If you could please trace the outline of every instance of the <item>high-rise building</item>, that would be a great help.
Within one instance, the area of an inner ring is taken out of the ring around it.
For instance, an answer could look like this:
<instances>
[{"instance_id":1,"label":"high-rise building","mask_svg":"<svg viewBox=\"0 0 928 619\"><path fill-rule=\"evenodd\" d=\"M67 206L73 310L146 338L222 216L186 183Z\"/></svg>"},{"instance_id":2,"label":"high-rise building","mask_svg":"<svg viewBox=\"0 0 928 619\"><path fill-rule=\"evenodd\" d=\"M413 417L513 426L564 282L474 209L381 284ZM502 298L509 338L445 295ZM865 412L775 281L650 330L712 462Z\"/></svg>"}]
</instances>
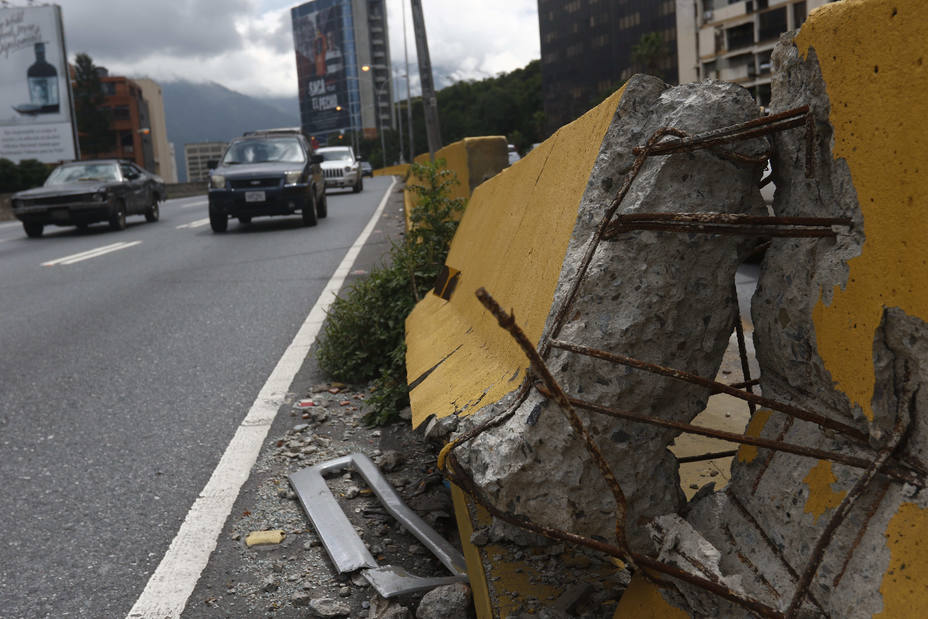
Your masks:
<instances>
[{"instance_id":1,"label":"high-rise building","mask_svg":"<svg viewBox=\"0 0 928 619\"><path fill-rule=\"evenodd\" d=\"M211 142L189 143L184 145L184 153L186 165L186 182L205 182L208 178L208 173L210 169L209 162L219 160L228 144L225 142L218 141L216 142Z\"/></svg>"},{"instance_id":2,"label":"high-rise building","mask_svg":"<svg viewBox=\"0 0 928 619\"><path fill-rule=\"evenodd\" d=\"M154 159L154 166L152 171L161 176L166 183L176 183L178 178L175 160L167 138L166 119L161 86L149 78L134 79L141 90L143 97L148 104L149 117Z\"/></svg>"},{"instance_id":3,"label":"high-rise building","mask_svg":"<svg viewBox=\"0 0 928 619\"><path fill-rule=\"evenodd\" d=\"M304 133L324 145L332 135L349 132L375 138L381 130L394 127L392 84L385 0L312 0L291 9L291 13L297 68L301 122Z\"/></svg>"},{"instance_id":4,"label":"high-rise building","mask_svg":"<svg viewBox=\"0 0 928 619\"><path fill-rule=\"evenodd\" d=\"M835 0L676 0L677 37L680 81L687 82L708 79L718 79L738 83L752 91L759 104L765 106L769 104L771 91L771 53L782 33L799 28L804 22L809 11Z\"/></svg>"},{"instance_id":5,"label":"high-rise building","mask_svg":"<svg viewBox=\"0 0 928 619\"><path fill-rule=\"evenodd\" d=\"M671 83L677 83L675 0L538 0L544 104L548 132L552 131L578 117L616 89L635 73L642 72L656 75Z\"/></svg>"}]
</instances>

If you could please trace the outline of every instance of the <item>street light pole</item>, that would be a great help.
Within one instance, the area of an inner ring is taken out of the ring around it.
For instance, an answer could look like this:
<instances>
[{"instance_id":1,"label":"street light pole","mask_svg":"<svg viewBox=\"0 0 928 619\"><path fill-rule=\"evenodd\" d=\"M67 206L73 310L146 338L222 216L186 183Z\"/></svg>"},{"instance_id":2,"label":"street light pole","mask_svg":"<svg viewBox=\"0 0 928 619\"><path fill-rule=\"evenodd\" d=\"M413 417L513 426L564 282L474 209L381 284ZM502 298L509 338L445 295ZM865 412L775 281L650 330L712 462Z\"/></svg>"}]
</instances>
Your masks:
<instances>
[{"instance_id":1,"label":"street light pole","mask_svg":"<svg viewBox=\"0 0 928 619\"><path fill-rule=\"evenodd\" d=\"M407 120L409 135L409 158L408 160L411 165L414 161L415 153L413 127L413 122L411 98L411 84L409 66L409 62L408 47L406 35L407 30L406 25L406 11L405 13L406 0L402 0L401 4L403 11L403 34L405 61L406 80L407 92Z\"/></svg>"},{"instance_id":2,"label":"street light pole","mask_svg":"<svg viewBox=\"0 0 928 619\"><path fill-rule=\"evenodd\" d=\"M411 0L411 6L419 69L426 129L430 157L433 161L435 153L441 146L440 129L438 111L427 38L421 0Z\"/></svg>"}]
</instances>

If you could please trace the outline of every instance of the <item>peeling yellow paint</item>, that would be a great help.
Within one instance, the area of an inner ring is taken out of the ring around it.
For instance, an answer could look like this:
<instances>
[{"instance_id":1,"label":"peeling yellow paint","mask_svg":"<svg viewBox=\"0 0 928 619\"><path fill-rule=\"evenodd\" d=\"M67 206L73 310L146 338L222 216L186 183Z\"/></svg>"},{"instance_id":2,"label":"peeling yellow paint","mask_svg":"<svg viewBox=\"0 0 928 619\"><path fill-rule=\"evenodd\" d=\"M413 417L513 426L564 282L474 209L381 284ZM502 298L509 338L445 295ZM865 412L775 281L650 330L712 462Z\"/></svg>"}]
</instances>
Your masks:
<instances>
[{"instance_id":1,"label":"peeling yellow paint","mask_svg":"<svg viewBox=\"0 0 928 619\"><path fill-rule=\"evenodd\" d=\"M744 432L746 436L754 438L759 438L765 426L772 415L772 411L768 409L758 409L750 420ZM742 444L737 451L738 462L745 463L751 462L757 457L758 449L756 446Z\"/></svg>"},{"instance_id":2,"label":"peeling yellow paint","mask_svg":"<svg viewBox=\"0 0 928 619\"><path fill-rule=\"evenodd\" d=\"M251 532L246 536L245 543L247 547L269 545L275 545L279 544L285 539L286 535L283 530L269 530L265 531L255 531Z\"/></svg>"},{"instance_id":3,"label":"peeling yellow paint","mask_svg":"<svg viewBox=\"0 0 928 619\"><path fill-rule=\"evenodd\" d=\"M803 480L809 488L809 495L804 507L804 511L813 515L816 520L828 510L837 507L846 495L846 491L833 491L832 486L837 480L833 473L831 463L820 459Z\"/></svg>"},{"instance_id":4,"label":"peeling yellow paint","mask_svg":"<svg viewBox=\"0 0 928 619\"><path fill-rule=\"evenodd\" d=\"M581 118L564 127L520 161L479 186L473 193L445 263L462 272L450 302L429 294L415 308L407 320L407 378L412 383L432 369L431 373L410 391L414 427L433 413L439 418L458 412L467 414L496 401L517 387L528 362L522 352L473 295L482 285L507 309L513 309L517 320L531 342L539 340L552 303L559 274L576 219L578 208L603 139L624 91L620 90Z\"/></svg>"},{"instance_id":5,"label":"peeling yellow paint","mask_svg":"<svg viewBox=\"0 0 928 619\"><path fill-rule=\"evenodd\" d=\"M928 511L914 504L904 503L890 521L884 534L891 553L890 565L884 575L880 589L884 606L882 612L875 614L875 618L923 617L928 607L928 535Z\"/></svg>"},{"instance_id":6,"label":"peeling yellow paint","mask_svg":"<svg viewBox=\"0 0 928 619\"><path fill-rule=\"evenodd\" d=\"M873 420L871 405L874 387L873 339L885 307L899 307L911 315L928 318L928 216L928 193L925 180L928 173L928 124L925 119L928 84L928 4L923 0L849 0L823 6L812 14L796 38L797 47L805 56L814 49L820 64L830 102L830 122L834 129L834 157L846 159L864 218L866 240L860 256L849 261L850 271L846 290L835 290L832 303L827 306L820 300L813 312L818 350L838 387Z\"/></svg>"},{"instance_id":7,"label":"peeling yellow paint","mask_svg":"<svg viewBox=\"0 0 928 619\"><path fill-rule=\"evenodd\" d=\"M635 574L620 601L612 619L688 619L689 615L684 611L673 606L666 601L661 594L659 588L639 574Z\"/></svg>"}]
</instances>

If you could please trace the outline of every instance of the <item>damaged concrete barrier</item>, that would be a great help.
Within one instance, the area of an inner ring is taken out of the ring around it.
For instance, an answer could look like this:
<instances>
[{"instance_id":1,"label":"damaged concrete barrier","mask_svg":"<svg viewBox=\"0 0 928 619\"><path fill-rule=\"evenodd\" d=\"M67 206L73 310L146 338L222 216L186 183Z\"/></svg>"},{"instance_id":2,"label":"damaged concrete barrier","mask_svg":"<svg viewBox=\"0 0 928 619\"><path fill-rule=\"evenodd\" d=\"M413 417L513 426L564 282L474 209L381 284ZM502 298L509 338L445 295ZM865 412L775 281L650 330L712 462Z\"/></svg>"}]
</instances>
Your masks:
<instances>
[{"instance_id":1,"label":"damaged concrete barrier","mask_svg":"<svg viewBox=\"0 0 928 619\"><path fill-rule=\"evenodd\" d=\"M636 76L609 100L558 133L523 160L476 190L446 262L461 275L450 301L430 296L419 304L407 322L413 422L455 414L465 417L444 456L466 473L472 491L505 518L552 537L567 530L639 565L636 576L620 603L615 616L668 616L671 607L698 616L909 616L928 602L927 556L920 547L928 530L925 381L928 377L928 221L923 217L928 164L923 97L928 88L921 44L928 34L928 7L915 0L846 0L814 12L795 39L787 35L775 50L772 114L764 120L748 93L735 85L712 82L670 87L653 78ZM761 235L748 225L723 235L705 222L753 223L767 214L757 187L763 160L772 157L776 191L772 232L752 308L761 391L744 434L728 438L741 444L727 489L704 488L687 504L679 489L676 461L666 447L703 408L716 386L686 377L714 377L738 312L733 290L734 271ZM472 296L479 286L497 298L499 323L512 331L510 313L540 356L534 377L545 385L523 383L528 365L522 350ZM712 140L720 129L734 125L747 129L738 140ZM642 578L641 565L663 576L661 588ZM757 128L781 120L785 123L766 139ZM811 220L818 229L807 234L787 227ZM685 230L668 224L687 220Z\"/></svg>"}]
</instances>

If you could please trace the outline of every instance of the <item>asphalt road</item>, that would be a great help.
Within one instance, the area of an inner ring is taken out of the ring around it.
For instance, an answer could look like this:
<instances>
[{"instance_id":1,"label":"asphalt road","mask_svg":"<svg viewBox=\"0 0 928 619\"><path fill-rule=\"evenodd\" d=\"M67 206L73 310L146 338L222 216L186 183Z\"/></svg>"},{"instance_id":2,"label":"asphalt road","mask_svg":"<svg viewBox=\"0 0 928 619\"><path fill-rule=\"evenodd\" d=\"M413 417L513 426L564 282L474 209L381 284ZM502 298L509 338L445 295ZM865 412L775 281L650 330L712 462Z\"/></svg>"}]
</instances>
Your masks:
<instances>
[{"instance_id":1,"label":"asphalt road","mask_svg":"<svg viewBox=\"0 0 928 619\"><path fill-rule=\"evenodd\" d=\"M43 239L27 239L19 224L0 224L0 501L0 617L124 617L140 594L256 396L335 269L376 208L391 181L387 178L367 179L363 194L330 193L327 219L314 228L303 228L300 217L256 219L249 227L232 222L226 235L213 235L207 222L205 196L173 200L162 204L161 221L151 224L133 216L126 231L113 233L101 224L82 233L72 228L47 228Z\"/></svg>"}]
</instances>

